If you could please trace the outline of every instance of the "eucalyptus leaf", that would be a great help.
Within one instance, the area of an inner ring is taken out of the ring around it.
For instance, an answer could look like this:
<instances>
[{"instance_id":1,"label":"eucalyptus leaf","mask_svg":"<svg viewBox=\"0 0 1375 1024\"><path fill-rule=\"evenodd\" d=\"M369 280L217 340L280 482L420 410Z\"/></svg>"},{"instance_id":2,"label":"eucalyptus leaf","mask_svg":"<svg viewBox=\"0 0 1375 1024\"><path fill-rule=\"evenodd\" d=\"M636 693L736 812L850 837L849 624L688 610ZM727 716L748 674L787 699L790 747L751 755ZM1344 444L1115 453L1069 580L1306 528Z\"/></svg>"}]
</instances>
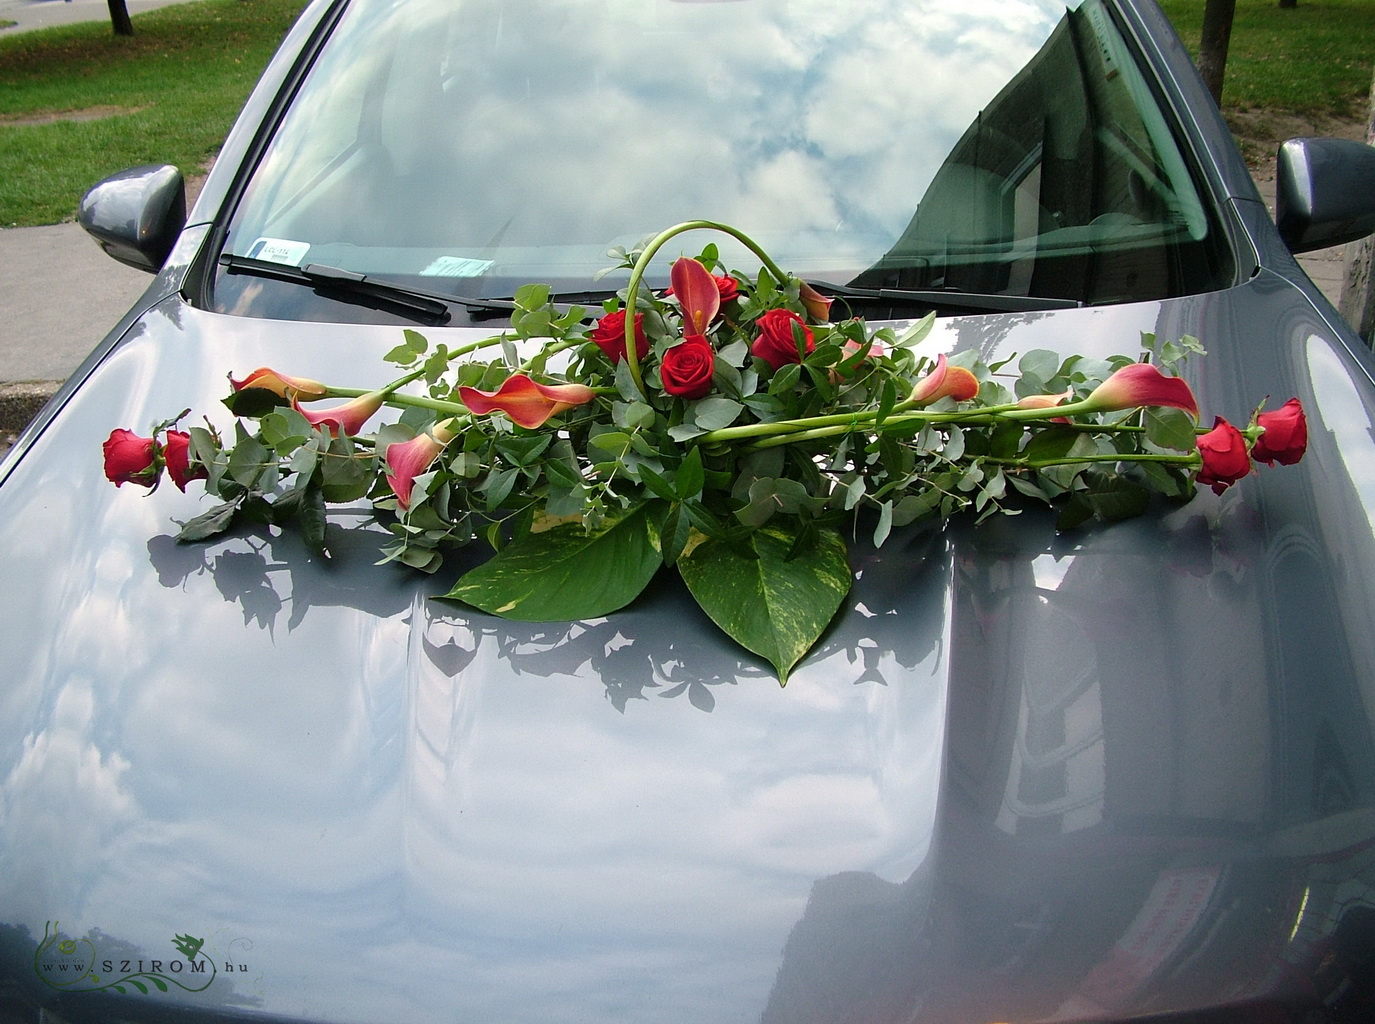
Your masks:
<instances>
[{"instance_id":1,"label":"eucalyptus leaf","mask_svg":"<svg viewBox=\"0 0 1375 1024\"><path fill-rule=\"evenodd\" d=\"M703 542L678 561L679 570L690 592L712 621L744 647L773 664L781 684L786 684L790 671L815 644L840 607L852 584L845 544L838 531L820 529L815 543L789 560L797 538L797 530L773 525L751 533L746 542L755 557L747 557L718 541Z\"/></svg>"},{"instance_id":2,"label":"eucalyptus leaf","mask_svg":"<svg viewBox=\"0 0 1375 1024\"><path fill-rule=\"evenodd\" d=\"M743 410L742 404L729 399L719 398L705 398L695 404L694 411L694 419L697 426L705 431L722 429L731 425Z\"/></svg>"},{"instance_id":3,"label":"eucalyptus leaf","mask_svg":"<svg viewBox=\"0 0 1375 1024\"><path fill-rule=\"evenodd\" d=\"M625 513L607 517L599 529L589 532L579 524L568 524L518 537L487 562L463 575L445 598L468 604L495 615L518 621L572 621L604 616L625 606L643 591L663 563L651 537L647 507L642 504Z\"/></svg>"}]
</instances>

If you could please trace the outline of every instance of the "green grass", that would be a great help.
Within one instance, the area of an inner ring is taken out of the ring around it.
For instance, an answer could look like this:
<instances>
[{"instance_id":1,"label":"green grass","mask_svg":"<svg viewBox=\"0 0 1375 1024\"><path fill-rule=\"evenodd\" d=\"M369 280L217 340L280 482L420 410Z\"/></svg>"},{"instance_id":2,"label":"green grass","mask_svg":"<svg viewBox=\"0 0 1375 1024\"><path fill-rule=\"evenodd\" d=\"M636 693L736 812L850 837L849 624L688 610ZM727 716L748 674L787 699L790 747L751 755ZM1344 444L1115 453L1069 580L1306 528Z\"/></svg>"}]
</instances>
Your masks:
<instances>
[{"instance_id":1,"label":"green grass","mask_svg":"<svg viewBox=\"0 0 1375 1024\"><path fill-rule=\"evenodd\" d=\"M1298 0L1297 8L1281 9L1276 0L1237 0L1222 96L1223 110L1260 111L1301 116L1317 121L1365 117L1375 65L1375 0ZM1161 6L1195 57L1201 32L1204 0L1163 0Z\"/></svg>"},{"instance_id":2,"label":"green grass","mask_svg":"<svg viewBox=\"0 0 1375 1024\"><path fill-rule=\"evenodd\" d=\"M134 18L135 36L116 38L105 21L0 37L0 226L49 224L72 218L83 191L105 175L142 163L171 163L192 174L210 161L262 70L307 0L203 0L166 7ZM82 112L107 115L83 121L70 118Z\"/></svg>"}]
</instances>

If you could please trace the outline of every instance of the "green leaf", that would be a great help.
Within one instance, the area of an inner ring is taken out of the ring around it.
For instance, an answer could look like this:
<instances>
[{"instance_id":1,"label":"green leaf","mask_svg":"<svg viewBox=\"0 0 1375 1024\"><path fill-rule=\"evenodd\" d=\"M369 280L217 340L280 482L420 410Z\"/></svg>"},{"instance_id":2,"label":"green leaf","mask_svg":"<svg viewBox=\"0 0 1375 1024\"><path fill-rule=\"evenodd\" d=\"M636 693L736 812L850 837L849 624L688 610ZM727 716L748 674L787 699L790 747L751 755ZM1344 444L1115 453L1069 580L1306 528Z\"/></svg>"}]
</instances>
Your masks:
<instances>
[{"instance_id":1,"label":"green leaf","mask_svg":"<svg viewBox=\"0 0 1375 1024\"><path fill-rule=\"evenodd\" d=\"M736 552L722 542L705 541L677 563L683 579L700 606L721 629L747 649L771 662L784 685L791 670L813 646L841 606L852 582L842 535L831 529L820 530L814 544L789 561L799 530L773 526L753 532L746 541L754 558Z\"/></svg>"},{"instance_id":2,"label":"green leaf","mask_svg":"<svg viewBox=\"0 0 1375 1024\"><path fill-rule=\"evenodd\" d=\"M274 408L290 405L288 400L267 389L254 387L234 392L223 400L226 407L236 416L248 418L256 418L271 412Z\"/></svg>"},{"instance_id":3,"label":"green leaf","mask_svg":"<svg viewBox=\"0 0 1375 1024\"><path fill-rule=\"evenodd\" d=\"M372 457L360 456L348 437L336 437L331 442L322 460L321 473L324 500L337 503L344 503L357 500L366 494L372 483Z\"/></svg>"},{"instance_id":4,"label":"green leaf","mask_svg":"<svg viewBox=\"0 0 1375 1024\"><path fill-rule=\"evenodd\" d=\"M1053 425L1037 431L1029 440L1023 452L1024 458L1031 462L1052 462L1066 457L1083 435L1069 426L1061 425Z\"/></svg>"},{"instance_id":5,"label":"green leaf","mask_svg":"<svg viewBox=\"0 0 1375 1024\"><path fill-rule=\"evenodd\" d=\"M638 475L640 480L653 495L669 502L676 502L679 497L677 489L662 476L646 464L641 464L638 468Z\"/></svg>"},{"instance_id":6,"label":"green leaf","mask_svg":"<svg viewBox=\"0 0 1375 1024\"><path fill-rule=\"evenodd\" d=\"M1147 440L1158 447L1185 452L1193 451L1197 446L1194 422L1183 410L1166 407L1149 407L1144 410L1144 422Z\"/></svg>"},{"instance_id":7,"label":"green leaf","mask_svg":"<svg viewBox=\"0 0 1375 1024\"><path fill-rule=\"evenodd\" d=\"M694 411L694 421L701 430L709 431L728 427L736 420L743 408L742 404L732 400L718 397L709 397L697 402Z\"/></svg>"},{"instance_id":8,"label":"green leaf","mask_svg":"<svg viewBox=\"0 0 1375 1024\"><path fill-rule=\"evenodd\" d=\"M608 516L599 529L589 532L576 523L518 537L485 564L467 572L445 597L509 619L521 621L569 621L600 617L622 608L639 595L663 563L652 542L646 505L640 505L616 517Z\"/></svg>"},{"instance_id":9,"label":"green leaf","mask_svg":"<svg viewBox=\"0 0 1375 1024\"><path fill-rule=\"evenodd\" d=\"M231 501L214 507L208 511L181 524L181 529L177 537L178 542L191 542L203 540L222 533L231 526L239 505L238 501Z\"/></svg>"},{"instance_id":10,"label":"green leaf","mask_svg":"<svg viewBox=\"0 0 1375 1024\"><path fill-rule=\"evenodd\" d=\"M676 476L677 496L685 500L693 498L700 494L705 484L705 476L700 449L694 446L679 467Z\"/></svg>"},{"instance_id":11,"label":"green leaf","mask_svg":"<svg viewBox=\"0 0 1375 1024\"><path fill-rule=\"evenodd\" d=\"M1058 354L1050 350L1036 349L1030 351L1023 355L1018 364L1019 371L1022 375L1035 377L1043 382L1048 381L1055 377L1060 367L1060 358Z\"/></svg>"},{"instance_id":12,"label":"green leaf","mask_svg":"<svg viewBox=\"0 0 1375 1024\"><path fill-rule=\"evenodd\" d=\"M248 437L236 444L229 459L229 476L246 488L252 489L264 473L269 462L275 470L276 459L263 444L253 437Z\"/></svg>"}]
</instances>

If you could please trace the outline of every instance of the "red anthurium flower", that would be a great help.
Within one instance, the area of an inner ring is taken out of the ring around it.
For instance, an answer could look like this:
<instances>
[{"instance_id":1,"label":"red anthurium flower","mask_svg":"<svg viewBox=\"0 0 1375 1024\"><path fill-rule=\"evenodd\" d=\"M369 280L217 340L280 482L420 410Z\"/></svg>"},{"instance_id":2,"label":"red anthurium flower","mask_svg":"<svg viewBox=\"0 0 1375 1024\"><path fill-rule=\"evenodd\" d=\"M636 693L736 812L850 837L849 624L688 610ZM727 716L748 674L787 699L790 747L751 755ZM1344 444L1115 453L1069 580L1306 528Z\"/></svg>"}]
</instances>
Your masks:
<instances>
[{"instance_id":1,"label":"red anthurium flower","mask_svg":"<svg viewBox=\"0 0 1375 1024\"><path fill-rule=\"evenodd\" d=\"M815 347L813 332L796 313L785 309L771 309L762 314L755 323L761 332L751 347L752 354L768 363L775 372L785 364L800 362L797 338L799 331L802 337L804 352L811 353Z\"/></svg>"},{"instance_id":2,"label":"red anthurium flower","mask_svg":"<svg viewBox=\"0 0 1375 1024\"><path fill-rule=\"evenodd\" d=\"M685 336L704 335L719 310L721 299L721 293L713 276L698 260L682 257L673 264L670 274L673 292L683 312Z\"/></svg>"},{"instance_id":3,"label":"red anthurium flower","mask_svg":"<svg viewBox=\"0 0 1375 1024\"><path fill-rule=\"evenodd\" d=\"M1301 403L1293 397L1277 410L1259 414L1257 424L1265 429L1255 444L1251 454L1255 460L1271 465L1277 462L1283 465L1292 465L1300 461L1306 451L1308 436L1306 417Z\"/></svg>"},{"instance_id":4,"label":"red anthurium flower","mask_svg":"<svg viewBox=\"0 0 1375 1024\"><path fill-rule=\"evenodd\" d=\"M326 396L326 387L319 382L311 379L285 376L267 367L261 367L251 372L244 380L237 380L230 376L231 387L236 392L250 388L260 388L268 390L284 398L295 398L300 401L312 401Z\"/></svg>"},{"instance_id":5,"label":"red anthurium flower","mask_svg":"<svg viewBox=\"0 0 1375 1024\"><path fill-rule=\"evenodd\" d=\"M460 399L469 410L476 414L503 412L515 423L525 428L537 428L553 416L565 410L591 401L595 396L594 390L581 384L541 385L522 373L507 378L496 391L486 392L467 386L458 388Z\"/></svg>"},{"instance_id":6,"label":"red anthurium flower","mask_svg":"<svg viewBox=\"0 0 1375 1024\"><path fill-rule=\"evenodd\" d=\"M1243 435L1222 417L1216 417L1213 429L1199 437L1197 443L1202 460L1202 466L1197 475L1198 483L1211 485L1214 493L1220 494L1229 486L1248 474L1251 469L1251 460Z\"/></svg>"},{"instance_id":7,"label":"red anthurium flower","mask_svg":"<svg viewBox=\"0 0 1375 1024\"><path fill-rule=\"evenodd\" d=\"M159 467L157 463L157 445L154 439L141 437L124 428L116 428L103 444L104 470L107 479L119 486L126 482L134 482L149 488L156 484L159 474Z\"/></svg>"},{"instance_id":8,"label":"red anthurium flower","mask_svg":"<svg viewBox=\"0 0 1375 1024\"><path fill-rule=\"evenodd\" d=\"M824 296L804 281L800 285L799 298L808 314L814 320L820 323L829 322L829 312L834 299Z\"/></svg>"},{"instance_id":9,"label":"red anthurium flower","mask_svg":"<svg viewBox=\"0 0 1375 1024\"><path fill-rule=\"evenodd\" d=\"M359 433L367 420L379 410L384 402L384 395L380 392L371 392L362 396L355 398L344 404L327 410L307 411L293 401L294 406L314 427L325 429L332 433L355 435Z\"/></svg>"},{"instance_id":10,"label":"red anthurium flower","mask_svg":"<svg viewBox=\"0 0 1375 1024\"><path fill-rule=\"evenodd\" d=\"M190 439L189 434L175 430L168 430L163 451L167 471L173 482L180 491L185 492L186 484L192 480L205 479L209 476L204 465L192 465L190 457L189 444Z\"/></svg>"},{"instance_id":11,"label":"red anthurium flower","mask_svg":"<svg viewBox=\"0 0 1375 1024\"><path fill-rule=\"evenodd\" d=\"M661 377L664 389L667 393L690 400L700 399L708 393L712 384L715 358L713 349L705 337L700 335L689 335L680 343L665 351L661 364Z\"/></svg>"},{"instance_id":12,"label":"red anthurium flower","mask_svg":"<svg viewBox=\"0 0 1375 1024\"><path fill-rule=\"evenodd\" d=\"M1115 411L1147 406L1166 406L1181 409L1197 420L1199 414L1196 400L1187 383L1182 378L1165 376L1152 364L1134 363L1117 370L1081 403L1081 411Z\"/></svg>"},{"instance_id":13,"label":"red anthurium flower","mask_svg":"<svg viewBox=\"0 0 1375 1024\"><path fill-rule=\"evenodd\" d=\"M625 358L625 310L621 310L603 315L589 337L613 363L618 363ZM643 360L648 353L650 344L643 328L644 313L635 313L634 324L636 352L637 359Z\"/></svg>"},{"instance_id":14,"label":"red anthurium flower","mask_svg":"<svg viewBox=\"0 0 1375 1024\"><path fill-rule=\"evenodd\" d=\"M948 396L958 402L972 399L978 394L979 384L973 373L967 368L949 365L945 355L940 353L932 372L916 384L908 402L914 405L926 405Z\"/></svg>"},{"instance_id":15,"label":"red anthurium flower","mask_svg":"<svg viewBox=\"0 0 1375 1024\"><path fill-rule=\"evenodd\" d=\"M422 432L409 441L388 445L384 457L387 469L387 481L403 510L408 509L415 478L426 471L456 434L447 428L453 421L448 419L444 423L434 425L429 432Z\"/></svg>"}]
</instances>

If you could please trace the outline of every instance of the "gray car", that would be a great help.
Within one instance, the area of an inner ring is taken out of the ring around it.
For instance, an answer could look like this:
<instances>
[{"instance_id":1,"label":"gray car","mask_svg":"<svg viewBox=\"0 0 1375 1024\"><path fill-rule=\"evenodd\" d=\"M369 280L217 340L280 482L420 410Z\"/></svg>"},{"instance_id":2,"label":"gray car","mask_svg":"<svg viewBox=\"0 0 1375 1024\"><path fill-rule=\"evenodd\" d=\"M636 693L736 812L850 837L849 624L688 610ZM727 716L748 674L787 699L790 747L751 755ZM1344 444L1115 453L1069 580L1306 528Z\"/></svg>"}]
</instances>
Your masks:
<instances>
[{"instance_id":1,"label":"gray car","mask_svg":"<svg viewBox=\"0 0 1375 1024\"><path fill-rule=\"evenodd\" d=\"M1375 1016L1375 360L1292 258L1375 230L1375 155L1360 145L1301 139L1281 154L1277 228L1178 39L1151 0L316 0L301 17L251 97L189 216L174 168L139 168L98 185L81 219L113 257L156 273L149 289L0 464L0 1021L185 1021L942 1024L1004 1021L1357 1022ZM623 612L576 622L519 623L432 598L483 557L464 547L432 577L377 560L391 534L360 506L332 518L323 546L272 525L240 525L203 543L178 543L178 526L207 510L198 489L114 487L101 474L101 442L115 427L145 428L190 406L228 431L226 376L262 367L369 388L387 379L380 357L413 330L452 349L504 327L518 286L534 280L593 304L625 283L597 273L648 233L699 216L745 225L781 263L868 319L901 328L936 312L926 345L995 362L1032 349L1104 357L1158 339L1199 338L1208 353L1185 370L1206 409L1243 422L1259 399L1300 399L1310 426L1304 461L1119 522L1058 531L1053 511L911 524L849 552L856 580L838 616L781 690L764 661L718 634L675 580L656 582Z\"/></svg>"}]
</instances>

